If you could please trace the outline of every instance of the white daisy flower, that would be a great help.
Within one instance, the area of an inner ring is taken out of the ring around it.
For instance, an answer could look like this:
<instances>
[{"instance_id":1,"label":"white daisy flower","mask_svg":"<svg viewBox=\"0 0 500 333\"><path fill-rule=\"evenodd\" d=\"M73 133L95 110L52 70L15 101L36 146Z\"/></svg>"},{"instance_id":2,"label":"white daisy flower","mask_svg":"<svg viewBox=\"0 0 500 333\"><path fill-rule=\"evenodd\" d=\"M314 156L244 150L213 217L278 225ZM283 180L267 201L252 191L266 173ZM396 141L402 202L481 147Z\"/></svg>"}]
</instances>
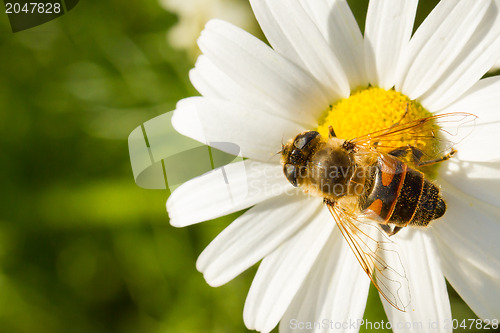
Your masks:
<instances>
[{"instance_id":1,"label":"white daisy flower","mask_svg":"<svg viewBox=\"0 0 500 333\"><path fill-rule=\"evenodd\" d=\"M239 28L221 21L209 21L198 42L202 53L190 75L191 81L202 96L183 99L178 104L171 122L179 133L227 152L226 142L237 144L246 159L188 181L172 193L166 204L172 225L181 227L208 220L249 208L208 245L197 261L197 267L210 285L220 287L262 259L245 303L244 322L249 329L268 332L279 323L281 332L304 331L312 324L315 331L357 331L365 309L370 282L338 230L328 210L320 198L310 198L287 182L277 154L281 145L303 131L316 129L324 135L331 124L339 138L348 138L386 128L400 119L407 104L409 120L448 112L471 112L478 116L474 133L456 147L459 151L452 159L440 165L435 182L440 185L448 207L445 215L425 230L408 227L392 237L401 246L412 302L406 312L399 311L382 300L393 331L427 330L435 322L439 331L451 331L451 313L445 277L480 318L492 320L500 318L500 189L500 77L481 79L500 56L500 1L487 0L471 1L442 0L412 36L417 0L370 0L363 36L346 2L342 0L250 0L255 15L272 48Z\"/></svg>"},{"instance_id":2,"label":"white daisy flower","mask_svg":"<svg viewBox=\"0 0 500 333\"><path fill-rule=\"evenodd\" d=\"M185 50L194 61L199 54L199 50L196 44L196 41L207 22L211 19L218 18L236 24L248 31L253 32L257 32L255 19L252 16L248 3L240 0L160 0L160 4L167 10L172 12L178 15L178 22L168 31L168 41L174 47Z\"/></svg>"}]
</instances>

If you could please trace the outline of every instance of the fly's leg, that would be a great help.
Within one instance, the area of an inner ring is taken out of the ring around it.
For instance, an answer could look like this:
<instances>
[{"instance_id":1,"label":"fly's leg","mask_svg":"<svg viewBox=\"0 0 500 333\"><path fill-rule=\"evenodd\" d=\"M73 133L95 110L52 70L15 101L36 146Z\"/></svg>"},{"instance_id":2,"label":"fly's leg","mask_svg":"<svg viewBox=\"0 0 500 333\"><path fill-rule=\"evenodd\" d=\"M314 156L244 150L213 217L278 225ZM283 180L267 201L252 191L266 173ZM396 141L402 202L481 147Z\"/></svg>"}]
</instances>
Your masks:
<instances>
[{"instance_id":1,"label":"fly's leg","mask_svg":"<svg viewBox=\"0 0 500 333\"><path fill-rule=\"evenodd\" d=\"M329 138L336 137L336 135L332 126L329 126Z\"/></svg>"},{"instance_id":2,"label":"fly's leg","mask_svg":"<svg viewBox=\"0 0 500 333\"><path fill-rule=\"evenodd\" d=\"M455 155L457 151L454 149L450 149L452 150L448 153L439 158L427 161L420 161L418 165L416 166L425 166L430 165L448 160L449 159Z\"/></svg>"},{"instance_id":3,"label":"fly's leg","mask_svg":"<svg viewBox=\"0 0 500 333\"><path fill-rule=\"evenodd\" d=\"M389 151L389 155L396 157L404 157L408 155L408 152L411 152L414 163L416 167L426 166L445 161L449 159L456 154L457 150L453 149L448 153L439 158L431 160L423 161L422 160L424 153L419 149L411 145L407 145L396 149L390 152Z\"/></svg>"},{"instance_id":4,"label":"fly's leg","mask_svg":"<svg viewBox=\"0 0 500 333\"><path fill-rule=\"evenodd\" d=\"M380 225L382 229L388 236L392 236L394 235L402 229L403 227L394 226L393 228L387 224L380 224Z\"/></svg>"},{"instance_id":5,"label":"fly's leg","mask_svg":"<svg viewBox=\"0 0 500 333\"><path fill-rule=\"evenodd\" d=\"M330 206L335 206L335 201L329 200L331 199L323 198L323 203Z\"/></svg>"},{"instance_id":6,"label":"fly's leg","mask_svg":"<svg viewBox=\"0 0 500 333\"><path fill-rule=\"evenodd\" d=\"M395 123L391 126L389 127L391 128L396 126L400 124L407 115L409 111L409 103L407 103L406 106L405 111L403 115L399 121Z\"/></svg>"},{"instance_id":7,"label":"fly's leg","mask_svg":"<svg viewBox=\"0 0 500 333\"><path fill-rule=\"evenodd\" d=\"M389 129L394 127L400 125L401 123L407 115L409 111L409 103L407 103L406 106L405 111L400 120L397 122L393 124L389 127ZM375 142L374 144L375 148L377 146L379 142Z\"/></svg>"},{"instance_id":8,"label":"fly's leg","mask_svg":"<svg viewBox=\"0 0 500 333\"><path fill-rule=\"evenodd\" d=\"M415 147L410 145L406 145L398 148L388 153L390 155L396 157L406 157L410 151L412 153L412 157L415 163L416 164L421 163L421 158L423 157L424 153L419 149Z\"/></svg>"}]
</instances>

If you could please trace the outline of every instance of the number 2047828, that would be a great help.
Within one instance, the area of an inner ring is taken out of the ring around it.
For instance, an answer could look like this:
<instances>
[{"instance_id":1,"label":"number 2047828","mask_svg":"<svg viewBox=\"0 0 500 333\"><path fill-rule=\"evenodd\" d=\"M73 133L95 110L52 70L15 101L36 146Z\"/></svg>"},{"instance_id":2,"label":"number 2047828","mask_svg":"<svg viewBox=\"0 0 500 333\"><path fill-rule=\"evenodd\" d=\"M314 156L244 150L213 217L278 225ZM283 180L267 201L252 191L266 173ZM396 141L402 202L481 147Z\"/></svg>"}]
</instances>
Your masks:
<instances>
[{"instance_id":1,"label":"number 2047828","mask_svg":"<svg viewBox=\"0 0 500 333\"><path fill-rule=\"evenodd\" d=\"M26 3L22 4L18 3L6 3L6 13L9 14L29 13L36 14L36 13L41 14L51 14L55 13L56 14L60 13L62 9L61 4L57 2L53 3L40 3L35 2L31 3Z\"/></svg>"}]
</instances>

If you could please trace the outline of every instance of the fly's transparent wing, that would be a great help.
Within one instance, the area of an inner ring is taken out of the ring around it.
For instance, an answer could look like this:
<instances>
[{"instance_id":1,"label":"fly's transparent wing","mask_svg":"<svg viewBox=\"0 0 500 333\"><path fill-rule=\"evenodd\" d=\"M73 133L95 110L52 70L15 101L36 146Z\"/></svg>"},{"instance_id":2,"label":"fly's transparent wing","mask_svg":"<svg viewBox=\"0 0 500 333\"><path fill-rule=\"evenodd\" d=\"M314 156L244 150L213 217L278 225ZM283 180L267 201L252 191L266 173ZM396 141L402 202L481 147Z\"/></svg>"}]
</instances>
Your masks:
<instances>
[{"instance_id":1,"label":"fly's transparent wing","mask_svg":"<svg viewBox=\"0 0 500 333\"><path fill-rule=\"evenodd\" d=\"M377 131L349 140L351 144L367 150L374 150L384 153L388 153L395 149L401 148L403 142L412 146L420 150L424 153L424 160L431 160L439 158L450 151L455 146L471 133L475 126L475 122L477 116L467 113L445 113L400 124L381 130Z\"/></svg>"},{"instance_id":2,"label":"fly's transparent wing","mask_svg":"<svg viewBox=\"0 0 500 333\"><path fill-rule=\"evenodd\" d=\"M327 204L328 208L335 220L343 236L356 257L361 266L379 292L392 306L401 311L405 312L411 300L409 284L402 261L400 256L398 244L390 239L376 223L363 222L333 204Z\"/></svg>"}]
</instances>

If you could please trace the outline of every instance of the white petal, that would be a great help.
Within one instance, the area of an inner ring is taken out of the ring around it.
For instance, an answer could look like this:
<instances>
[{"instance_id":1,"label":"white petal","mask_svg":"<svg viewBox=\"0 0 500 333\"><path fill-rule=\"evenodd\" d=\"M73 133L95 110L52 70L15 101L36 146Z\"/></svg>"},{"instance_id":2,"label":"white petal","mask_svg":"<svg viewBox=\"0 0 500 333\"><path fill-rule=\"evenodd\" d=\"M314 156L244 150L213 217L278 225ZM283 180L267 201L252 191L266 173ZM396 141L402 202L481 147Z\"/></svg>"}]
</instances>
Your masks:
<instances>
[{"instance_id":1,"label":"white petal","mask_svg":"<svg viewBox=\"0 0 500 333\"><path fill-rule=\"evenodd\" d=\"M401 231L396 237L402 250L401 256L405 256L406 272L410 287L411 301L406 312L402 312L396 309L389 304L382 298L383 305L390 321L394 332L430 332L429 323L437 322L439 330L434 328L438 332L451 332L451 327L448 329L444 329L443 324L451 321L451 312L445 279L440 267L439 258L435 248L433 236L429 230L421 230L409 229ZM406 323L414 325L409 328Z\"/></svg>"},{"instance_id":2,"label":"white petal","mask_svg":"<svg viewBox=\"0 0 500 333\"><path fill-rule=\"evenodd\" d=\"M500 112L497 111L500 109L500 76L494 76L480 80L476 83L465 93L457 100L439 112L439 113L460 112L465 112L472 113L478 117L475 125L480 125L495 122L500 122Z\"/></svg>"},{"instance_id":3,"label":"white petal","mask_svg":"<svg viewBox=\"0 0 500 333\"><path fill-rule=\"evenodd\" d=\"M363 37L355 18L346 0L317 0L313 1L307 0L302 0L301 4L308 13L337 57L345 72L352 91L362 85L366 86L368 82L364 62L363 52L364 47Z\"/></svg>"},{"instance_id":4,"label":"white petal","mask_svg":"<svg viewBox=\"0 0 500 333\"><path fill-rule=\"evenodd\" d=\"M478 199L500 208L500 162L483 162L462 160L455 157L447 162L446 167L442 166L440 170L440 176L448 182L452 184L460 190Z\"/></svg>"},{"instance_id":5,"label":"white petal","mask_svg":"<svg viewBox=\"0 0 500 333\"><path fill-rule=\"evenodd\" d=\"M315 23L307 14L304 8L298 0L289 0L285 2L273 0L250 0L255 15L267 39L276 51L308 71L323 84L332 101L349 96L350 91L348 79L339 61Z\"/></svg>"},{"instance_id":6,"label":"white petal","mask_svg":"<svg viewBox=\"0 0 500 333\"><path fill-rule=\"evenodd\" d=\"M368 73L369 82L373 85L378 86L385 89L389 89L394 86L396 78L396 73L402 57L403 51L407 49L413 27L418 1L416 0L402 0L398 1L388 0L378 0L376 1L370 1L367 14L364 39L366 69Z\"/></svg>"},{"instance_id":7,"label":"white petal","mask_svg":"<svg viewBox=\"0 0 500 333\"><path fill-rule=\"evenodd\" d=\"M499 164L500 158L500 138L499 134L500 130L500 123L479 124L481 123L478 119L478 124L475 128L471 128L471 133L461 141L457 147L458 153L457 155L460 160L475 162L484 162L487 164L490 162Z\"/></svg>"},{"instance_id":8,"label":"white petal","mask_svg":"<svg viewBox=\"0 0 500 333\"><path fill-rule=\"evenodd\" d=\"M500 1L494 1L488 9L487 14L468 42L468 44L454 60L449 69L439 78L434 87L421 97L422 104L430 109L441 109L458 98L482 77L491 67L498 58L500 54Z\"/></svg>"},{"instance_id":9,"label":"white petal","mask_svg":"<svg viewBox=\"0 0 500 333\"><path fill-rule=\"evenodd\" d=\"M286 240L304 225L322 204L320 200L308 200L306 196L301 194L295 195L289 194L270 199L258 204L239 217L213 240L198 258L197 269L204 273L204 277L211 286L219 286L226 283L256 263Z\"/></svg>"},{"instance_id":10,"label":"white petal","mask_svg":"<svg viewBox=\"0 0 500 333\"><path fill-rule=\"evenodd\" d=\"M399 84L400 89L412 99L418 98L434 85L439 78L448 68L456 56L464 47L470 37L483 18L488 7L489 0L469 1L444 0L439 2L433 10L416 31L410 42L406 56L405 66L400 71L404 76Z\"/></svg>"},{"instance_id":11,"label":"white petal","mask_svg":"<svg viewBox=\"0 0 500 333\"><path fill-rule=\"evenodd\" d=\"M500 77L491 77L479 81L459 99L455 102L441 111L440 113L457 112L467 112L475 114L478 118L475 122L474 126L471 130L471 134L463 139L457 147L459 159L473 161L496 161L500 160L500 111Z\"/></svg>"},{"instance_id":12,"label":"white petal","mask_svg":"<svg viewBox=\"0 0 500 333\"><path fill-rule=\"evenodd\" d=\"M494 63L496 64L494 64L489 72L492 73L493 73L497 72L500 68L500 59L498 60L496 60L498 61Z\"/></svg>"},{"instance_id":13,"label":"white petal","mask_svg":"<svg viewBox=\"0 0 500 333\"><path fill-rule=\"evenodd\" d=\"M499 210L461 192L448 183L441 179L442 188L447 205L447 211L442 219L434 222L432 230L435 236L437 247L440 253L442 269L449 282L476 314L481 318L487 318L491 319L500 317L500 271L500 244L498 240L500 233Z\"/></svg>"},{"instance_id":14,"label":"white petal","mask_svg":"<svg viewBox=\"0 0 500 333\"><path fill-rule=\"evenodd\" d=\"M254 329L264 332L269 332L277 324L306 277L319 253L327 240L334 226L331 215L325 207L321 207L319 211L305 227L284 243L263 260L254 279L245 303L244 314L245 325L250 329Z\"/></svg>"},{"instance_id":15,"label":"white petal","mask_svg":"<svg viewBox=\"0 0 500 333\"><path fill-rule=\"evenodd\" d=\"M172 193L167 202L167 207L171 225L181 227L215 218L247 208L257 203L281 194L294 188L288 183L283 175L282 168L279 164L268 164L249 160L237 162L218 169L191 180L183 184Z\"/></svg>"},{"instance_id":16,"label":"white petal","mask_svg":"<svg viewBox=\"0 0 500 333\"><path fill-rule=\"evenodd\" d=\"M182 134L198 141L234 155L241 153L242 156L262 161L279 161L276 152L280 151L281 144L305 130L303 126L286 119L258 110L245 107L230 102L202 97L193 97L180 100L172 118L172 124L177 131ZM236 144L240 152L234 150Z\"/></svg>"},{"instance_id":17,"label":"white petal","mask_svg":"<svg viewBox=\"0 0 500 333\"><path fill-rule=\"evenodd\" d=\"M281 56L261 41L244 31L226 22L212 19L207 25L200 38L198 43L204 55L197 64L191 76L194 85L201 93L211 97L220 97L250 107L257 107L282 117L312 126L317 126L317 120L328 107L330 96L323 92L320 84L309 74Z\"/></svg>"},{"instance_id":18,"label":"white petal","mask_svg":"<svg viewBox=\"0 0 500 333\"><path fill-rule=\"evenodd\" d=\"M401 72L404 76L396 87L412 99L419 98L425 107L432 110L437 110L452 102L473 85L489 69L500 53L500 26L497 15L498 10L491 7L497 5L488 0L466 1L444 0L439 3L419 28L410 42L406 58L406 64L402 68Z\"/></svg>"},{"instance_id":19,"label":"white petal","mask_svg":"<svg viewBox=\"0 0 500 333\"><path fill-rule=\"evenodd\" d=\"M280 332L310 332L314 330L304 328L304 323L319 322L322 326L313 332L331 332L331 323L348 323L348 328L359 327L365 308L370 284L370 280L363 270L337 228L336 227L330 238L321 252L311 271L280 322ZM353 332L348 329L344 331Z\"/></svg>"},{"instance_id":20,"label":"white petal","mask_svg":"<svg viewBox=\"0 0 500 333\"><path fill-rule=\"evenodd\" d=\"M190 70L189 75L190 80L193 85L200 94L205 97L209 97L219 99L226 99L237 103L246 104L249 100L251 103L253 94L239 85L228 75L209 60L207 56L202 54L197 59L194 68ZM256 99L255 100L260 101L260 99Z\"/></svg>"}]
</instances>

